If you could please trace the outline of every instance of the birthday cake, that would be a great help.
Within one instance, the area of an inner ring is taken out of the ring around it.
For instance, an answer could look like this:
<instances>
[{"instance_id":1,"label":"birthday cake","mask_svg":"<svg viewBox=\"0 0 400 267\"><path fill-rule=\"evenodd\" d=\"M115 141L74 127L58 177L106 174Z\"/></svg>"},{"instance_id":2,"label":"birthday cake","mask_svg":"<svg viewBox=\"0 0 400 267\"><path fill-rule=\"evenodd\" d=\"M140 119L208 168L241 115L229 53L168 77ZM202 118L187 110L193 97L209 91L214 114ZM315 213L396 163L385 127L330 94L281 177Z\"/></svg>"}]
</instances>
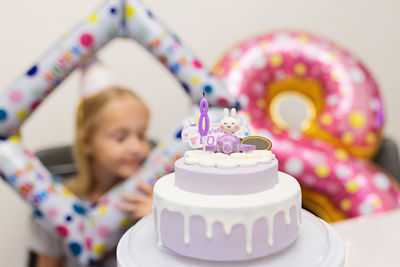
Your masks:
<instances>
[{"instance_id":1,"label":"birthday cake","mask_svg":"<svg viewBox=\"0 0 400 267\"><path fill-rule=\"evenodd\" d=\"M230 117L226 112L224 118L220 123L221 135L215 138L215 144L205 145L203 150L195 150L187 151L184 156L175 163L175 172L165 176L158 180L154 188L154 216L157 239L159 244L181 255L193 258L218 261L243 261L263 257L283 250L292 244L297 238L301 221L301 191L298 182L289 175L278 171L278 161L270 150L254 150L255 145L247 145L242 142L237 143L236 139L240 139L236 135L245 124L240 124L233 109ZM206 134L214 132L208 128ZM246 135L246 131L241 131Z\"/></svg>"}]
</instances>

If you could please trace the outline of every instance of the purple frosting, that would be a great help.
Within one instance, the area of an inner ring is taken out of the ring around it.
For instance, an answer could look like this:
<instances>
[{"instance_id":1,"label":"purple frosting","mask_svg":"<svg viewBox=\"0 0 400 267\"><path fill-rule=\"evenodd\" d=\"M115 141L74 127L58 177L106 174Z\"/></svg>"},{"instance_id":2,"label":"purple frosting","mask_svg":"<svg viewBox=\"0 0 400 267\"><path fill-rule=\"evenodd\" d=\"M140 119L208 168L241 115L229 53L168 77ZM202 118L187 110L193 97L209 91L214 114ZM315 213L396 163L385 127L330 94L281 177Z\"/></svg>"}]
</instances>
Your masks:
<instances>
[{"instance_id":1,"label":"purple frosting","mask_svg":"<svg viewBox=\"0 0 400 267\"><path fill-rule=\"evenodd\" d=\"M232 231L227 235L224 231L222 224L218 222L213 225L213 235L209 240L206 235L206 226L205 221L201 216L195 215L190 217L189 227L190 241L187 245L184 242L184 228L183 215L178 212L172 212L164 209L161 214L161 223L160 228L162 241L163 245L179 254L194 258L218 261L242 261L254 259L266 256L282 250L287 247L295 241L298 235L299 227L297 223L297 216L296 207L290 209L291 224L286 224L283 212L279 212L275 217L273 221L274 225L274 244L268 245L268 229L267 222L263 217L255 222L252 235L252 249L251 253L247 253L246 248L246 235L245 226L241 224L233 226Z\"/></svg>"},{"instance_id":2,"label":"purple frosting","mask_svg":"<svg viewBox=\"0 0 400 267\"><path fill-rule=\"evenodd\" d=\"M255 166L251 167L238 167L231 169L223 169L215 167L203 167L196 165L188 165L184 163L184 157L175 162L175 185L181 189L189 192L214 195L221 194L246 194L260 192L271 188L278 183L278 161L275 159L268 163L259 163Z\"/></svg>"}]
</instances>

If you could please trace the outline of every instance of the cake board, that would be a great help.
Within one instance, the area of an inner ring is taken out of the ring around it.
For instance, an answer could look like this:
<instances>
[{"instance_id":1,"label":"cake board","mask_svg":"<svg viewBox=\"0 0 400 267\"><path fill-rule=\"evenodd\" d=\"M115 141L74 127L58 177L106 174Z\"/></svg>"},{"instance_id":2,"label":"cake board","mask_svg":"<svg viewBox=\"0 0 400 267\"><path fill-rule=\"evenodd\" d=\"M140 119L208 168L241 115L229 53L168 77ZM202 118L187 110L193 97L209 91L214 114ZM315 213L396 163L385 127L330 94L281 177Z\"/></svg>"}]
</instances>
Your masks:
<instances>
[{"instance_id":1,"label":"cake board","mask_svg":"<svg viewBox=\"0 0 400 267\"><path fill-rule=\"evenodd\" d=\"M141 220L124 234L118 245L117 254L118 267L227 267L318 267L344 267L345 249L343 240L331 226L322 220L303 209L302 214L302 223L297 240L287 249L279 253L255 260L242 262L225 262L207 261L190 258L180 255L164 247L157 245L153 215L149 215Z\"/></svg>"}]
</instances>

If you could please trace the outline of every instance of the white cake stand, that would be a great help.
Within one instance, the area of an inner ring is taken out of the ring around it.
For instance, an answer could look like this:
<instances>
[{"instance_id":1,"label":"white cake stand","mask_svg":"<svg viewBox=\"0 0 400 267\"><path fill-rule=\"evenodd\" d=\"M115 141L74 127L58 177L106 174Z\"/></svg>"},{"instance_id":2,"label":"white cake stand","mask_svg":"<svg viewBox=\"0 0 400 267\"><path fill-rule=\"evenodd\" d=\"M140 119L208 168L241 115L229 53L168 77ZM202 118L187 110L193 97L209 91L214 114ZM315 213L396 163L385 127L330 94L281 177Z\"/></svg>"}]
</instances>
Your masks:
<instances>
[{"instance_id":1,"label":"white cake stand","mask_svg":"<svg viewBox=\"0 0 400 267\"><path fill-rule=\"evenodd\" d=\"M340 267L344 266L345 252L344 242L341 238L330 225L308 212L303 210L302 215L303 222L300 228L299 236L295 243L285 250L279 253L259 259L245 262L224 262L206 261L194 259L179 255L170 250L157 245L153 217L151 215L144 218L126 232L121 239L118 245L117 254L118 267L222 267L294 267Z\"/></svg>"}]
</instances>

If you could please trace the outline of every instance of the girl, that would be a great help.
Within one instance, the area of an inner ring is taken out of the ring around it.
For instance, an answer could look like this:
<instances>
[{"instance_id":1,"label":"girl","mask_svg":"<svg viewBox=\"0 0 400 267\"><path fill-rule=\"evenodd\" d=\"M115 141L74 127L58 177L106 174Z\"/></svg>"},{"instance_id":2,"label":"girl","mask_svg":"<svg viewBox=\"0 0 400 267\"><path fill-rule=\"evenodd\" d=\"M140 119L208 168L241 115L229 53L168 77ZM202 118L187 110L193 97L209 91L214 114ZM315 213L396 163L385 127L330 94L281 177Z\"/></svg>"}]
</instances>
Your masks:
<instances>
[{"instance_id":1,"label":"girl","mask_svg":"<svg viewBox=\"0 0 400 267\"><path fill-rule=\"evenodd\" d=\"M77 111L77 120L74 150L74 156L78 169L78 175L69 179L65 184L74 194L87 201L88 205L93 204L105 193L119 182L129 177L137 171L150 150L146 135L149 117L149 111L145 104L132 91L116 86L111 86L109 73L99 62L92 62L83 72L84 77L82 85L82 99ZM74 258L65 251L59 239L51 234L38 224L33 221L31 235L31 249L37 254L36 267L49 267L76 266L77 264ZM144 183L138 183L138 189L144 193L140 195L122 195L124 203L120 208L125 211L130 213L134 222L152 211L152 186ZM98 266L116 266L115 253L110 252Z\"/></svg>"}]
</instances>

